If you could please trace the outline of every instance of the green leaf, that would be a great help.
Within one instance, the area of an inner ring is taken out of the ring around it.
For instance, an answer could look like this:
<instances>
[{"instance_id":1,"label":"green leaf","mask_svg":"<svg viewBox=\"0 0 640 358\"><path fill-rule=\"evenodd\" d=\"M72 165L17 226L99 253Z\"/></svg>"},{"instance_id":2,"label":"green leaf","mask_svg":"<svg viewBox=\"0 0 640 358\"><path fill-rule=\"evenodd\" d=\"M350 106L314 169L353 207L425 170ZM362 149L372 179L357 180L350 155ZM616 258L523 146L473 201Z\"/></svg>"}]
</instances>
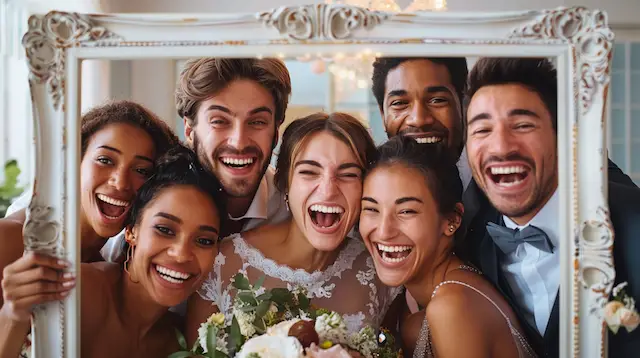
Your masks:
<instances>
[{"instance_id":1,"label":"green leaf","mask_svg":"<svg viewBox=\"0 0 640 358\"><path fill-rule=\"evenodd\" d=\"M234 308L242 312L252 312L256 310L256 306L244 306L242 307L238 307Z\"/></svg>"},{"instance_id":2,"label":"green leaf","mask_svg":"<svg viewBox=\"0 0 640 358\"><path fill-rule=\"evenodd\" d=\"M240 349L243 343L243 339L238 322L235 315L232 320L232 323L230 331L228 345L228 349L230 356L234 356Z\"/></svg>"},{"instance_id":3,"label":"green leaf","mask_svg":"<svg viewBox=\"0 0 640 358\"><path fill-rule=\"evenodd\" d=\"M186 340L184 336L181 331L176 328L174 328L175 333L179 344L181 348L185 351L187 350L187 345Z\"/></svg>"},{"instance_id":4,"label":"green leaf","mask_svg":"<svg viewBox=\"0 0 640 358\"><path fill-rule=\"evenodd\" d=\"M208 326L207 331L207 350L208 354L209 352L215 356L218 328L215 326Z\"/></svg>"},{"instance_id":5,"label":"green leaf","mask_svg":"<svg viewBox=\"0 0 640 358\"><path fill-rule=\"evenodd\" d=\"M238 292L235 297L239 299L243 302L253 307L257 307L258 303L255 296L252 292L248 292L244 291L246 292Z\"/></svg>"},{"instance_id":6,"label":"green leaf","mask_svg":"<svg viewBox=\"0 0 640 358\"><path fill-rule=\"evenodd\" d=\"M272 299L272 295L271 292L268 291L256 297L257 300L262 301L270 300Z\"/></svg>"},{"instance_id":7,"label":"green leaf","mask_svg":"<svg viewBox=\"0 0 640 358\"><path fill-rule=\"evenodd\" d=\"M172 354L167 357L169 358L181 358L192 357L195 355L191 352L185 351L181 351L173 353Z\"/></svg>"},{"instance_id":8,"label":"green leaf","mask_svg":"<svg viewBox=\"0 0 640 358\"><path fill-rule=\"evenodd\" d=\"M260 288L263 284L265 280L266 276L261 276L258 280L253 286L253 289L256 290Z\"/></svg>"},{"instance_id":9,"label":"green leaf","mask_svg":"<svg viewBox=\"0 0 640 358\"><path fill-rule=\"evenodd\" d=\"M233 286L237 289L242 290L250 290L250 285L248 280L243 274L239 273L234 276Z\"/></svg>"},{"instance_id":10,"label":"green leaf","mask_svg":"<svg viewBox=\"0 0 640 358\"><path fill-rule=\"evenodd\" d=\"M309 307L310 305L310 301L308 297L304 294L302 294L302 293L298 295L299 306L301 309L306 311Z\"/></svg>"},{"instance_id":11,"label":"green leaf","mask_svg":"<svg viewBox=\"0 0 640 358\"><path fill-rule=\"evenodd\" d=\"M258 306L256 310L256 319L262 319L262 318L269 310L271 306L271 302L269 301L262 301Z\"/></svg>"},{"instance_id":12,"label":"green leaf","mask_svg":"<svg viewBox=\"0 0 640 358\"><path fill-rule=\"evenodd\" d=\"M260 335L264 334L266 331L266 327L265 323L262 319L256 318L256 319L253 323L254 328L255 328L257 333Z\"/></svg>"},{"instance_id":13,"label":"green leaf","mask_svg":"<svg viewBox=\"0 0 640 358\"><path fill-rule=\"evenodd\" d=\"M286 303L292 303L292 299L293 297L291 292L284 288L275 288L271 290L272 298L272 300L278 303L283 305Z\"/></svg>"}]
</instances>

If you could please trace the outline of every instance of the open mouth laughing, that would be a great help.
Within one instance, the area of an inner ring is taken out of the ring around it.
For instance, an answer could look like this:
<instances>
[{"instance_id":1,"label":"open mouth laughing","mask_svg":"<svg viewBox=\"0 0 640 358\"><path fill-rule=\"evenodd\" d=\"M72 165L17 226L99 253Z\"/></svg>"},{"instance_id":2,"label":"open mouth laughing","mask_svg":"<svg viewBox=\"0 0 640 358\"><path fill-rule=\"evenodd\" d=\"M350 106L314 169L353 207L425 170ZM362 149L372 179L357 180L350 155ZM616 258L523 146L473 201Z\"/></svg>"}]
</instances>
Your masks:
<instances>
[{"instance_id":1,"label":"open mouth laughing","mask_svg":"<svg viewBox=\"0 0 640 358\"><path fill-rule=\"evenodd\" d=\"M155 271L161 279L171 284L178 285L182 285L186 281L190 279L193 275L189 273L176 271L166 267L154 263L153 267Z\"/></svg>"},{"instance_id":2,"label":"open mouth laughing","mask_svg":"<svg viewBox=\"0 0 640 358\"><path fill-rule=\"evenodd\" d=\"M223 157L225 156L219 158L219 161L226 167L235 170L250 169L256 163L258 158L254 156L248 157Z\"/></svg>"},{"instance_id":3,"label":"open mouth laughing","mask_svg":"<svg viewBox=\"0 0 640 358\"><path fill-rule=\"evenodd\" d=\"M487 175L495 185L504 189L514 188L525 182L530 173L530 168L523 165L512 165L508 166L502 165L500 166L490 166L486 171Z\"/></svg>"},{"instance_id":4,"label":"open mouth laughing","mask_svg":"<svg viewBox=\"0 0 640 358\"><path fill-rule=\"evenodd\" d=\"M331 233L337 229L341 221L345 211L343 207L336 205L313 204L309 207L308 212L314 227L319 231L326 233Z\"/></svg>"},{"instance_id":5,"label":"open mouth laughing","mask_svg":"<svg viewBox=\"0 0 640 358\"><path fill-rule=\"evenodd\" d=\"M382 260L388 263L393 264L397 264L405 260L411 253L413 249L413 246L405 245L387 245L379 243L374 243L378 253Z\"/></svg>"},{"instance_id":6,"label":"open mouth laughing","mask_svg":"<svg viewBox=\"0 0 640 358\"><path fill-rule=\"evenodd\" d=\"M443 139L442 137L436 136L430 136L428 137L419 137L415 138L416 141L421 144L429 144L438 143L442 141Z\"/></svg>"},{"instance_id":7,"label":"open mouth laughing","mask_svg":"<svg viewBox=\"0 0 640 358\"><path fill-rule=\"evenodd\" d=\"M130 206L131 202L117 199L103 194L96 194L96 199L98 207L100 211L104 217L110 220L119 220L124 217L128 210Z\"/></svg>"}]
</instances>

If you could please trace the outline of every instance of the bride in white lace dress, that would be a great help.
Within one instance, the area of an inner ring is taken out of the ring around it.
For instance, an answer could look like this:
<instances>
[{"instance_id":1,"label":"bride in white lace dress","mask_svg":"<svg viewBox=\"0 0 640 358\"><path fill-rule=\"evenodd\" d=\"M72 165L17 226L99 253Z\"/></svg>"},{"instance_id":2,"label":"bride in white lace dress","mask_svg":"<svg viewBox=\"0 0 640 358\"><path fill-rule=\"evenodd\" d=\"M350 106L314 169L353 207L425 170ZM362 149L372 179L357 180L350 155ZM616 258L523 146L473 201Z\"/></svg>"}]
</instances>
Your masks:
<instances>
[{"instance_id":1,"label":"bride in white lace dress","mask_svg":"<svg viewBox=\"0 0 640 358\"><path fill-rule=\"evenodd\" d=\"M359 215L363 171L375 149L372 138L358 120L346 114L335 113L330 115L316 114L292 122L284 133L275 176L275 184L284 193L292 218L278 225L266 226L225 238L220 245L220 251L208 278L198 292L189 300L187 318L187 336L192 343L197 337L197 327L212 313L219 310L230 320L234 292L230 283L231 278L241 271L253 282L264 276L264 288L287 288L304 287L314 306L335 311L346 316L347 328L354 333L367 324L376 329L381 325L386 312L400 289L387 287L381 283L376 275L372 259L362 242L352 230Z\"/></svg>"},{"instance_id":2,"label":"bride in white lace dress","mask_svg":"<svg viewBox=\"0 0 640 358\"><path fill-rule=\"evenodd\" d=\"M379 147L379 156L370 168L365 179L359 228L363 239L374 260L377 273L385 284L392 286L404 285L424 310L412 315L402 323L401 332L405 353L415 358L430 357L461 357L474 358L497 357L536 357L535 353L521 332L517 317L501 294L474 268L467 265L454 254L457 242L454 237L459 227L464 209L462 205L462 184L454 160L449 160L439 147L419 145L414 139L397 137Z\"/></svg>"}]
</instances>

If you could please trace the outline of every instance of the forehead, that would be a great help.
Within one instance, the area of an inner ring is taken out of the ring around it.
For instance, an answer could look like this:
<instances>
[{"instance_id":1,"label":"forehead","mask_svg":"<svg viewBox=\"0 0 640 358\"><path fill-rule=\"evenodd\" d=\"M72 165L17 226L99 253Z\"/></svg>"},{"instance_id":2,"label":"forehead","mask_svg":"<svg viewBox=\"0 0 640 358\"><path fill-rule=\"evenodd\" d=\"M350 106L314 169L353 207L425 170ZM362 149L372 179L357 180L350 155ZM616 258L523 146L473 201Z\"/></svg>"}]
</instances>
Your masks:
<instances>
[{"instance_id":1,"label":"forehead","mask_svg":"<svg viewBox=\"0 0 640 358\"><path fill-rule=\"evenodd\" d=\"M349 145L344 142L331 133L326 131L321 131L310 136L305 144L300 149L299 153L294 160L314 160L322 164L351 162L357 162L356 157Z\"/></svg>"},{"instance_id":2,"label":"forehead","mask_svg":"<svg viewBox=\"0 0 640 358\"><path fill-rule=\"evenodd\" d=\"M259 107L275 108L275 100L270 91L257 82L249 79L237 79L232 81L226 86L207 99L200 104L206 110L211 105L215 104L224 106L232 110L235 108L242 109L253 109Z\"/></svg>"},{"instance_id":3,"label":"forehead","mask_svg":"<svg viewBox=\"0 0 640 358\"><path fill-rule=\"evenodd\" d=\"M367 196L375 198L379 198L383 201L394 201L399 198L404 197L417 197L426 203L433 200L432 196L427 184L425 176L418 170L414 168L410 168L402 164L397 163L388 165L377 168L367 176L364 185L364 192L363 196Z\"/></svg>"},{"instance_id":4,"label":"forehead","mask_svg":"<svg viewBox=\"0 0 640 358\"><path fill-rule=\"evenodd\" d=\"M505 114L515 109L528 109L542 116L550 118L548 109L539 94L532 89L523 84L505 84L485 86L480 88L472 97L468 107L468 120L471 120L476 114L485 113Z\"/></svg>"},{"instance_id":5,"label":"forehead","mask_svg":"<svg viewBox=\"0 0 640 358\"><path fill-rule=\"evenodd\" d=\"M425 87L432 86L442 86L451 85L451 80L449 72L447 68L444 64L440 64L424 59L417 59L403 62L388 73L385 84L385 97L389 91L395 90L422 91Z\"/></svg>"},{"instance_id":6,"label":"forehead","mask_svg":"<svg viewBox=\"0 0 640 358\"><path fill-rule=\"evenodd\" d=\"M139 127L132 124L120 122L108 124L101 128L92 135L88 143L88 147L96 147L104 145L108 145L117 149L122 149L137 148L133 150L145 152L154 151L154 144L152 139L148 132Z\"/></svg>"},{"instance_id":7,"label":"forehead","mask_svg":"<svg viewBox=\"0 0 640 358\"><path fill-rule=\"evenodd\" d=\"M146 215L154 215L160 211L171 214L179 218L184 222L197 221L197 225L213 224L218 222L218 214L215 205L208 195L191 185L174 185L169 187L162 189L152 201L148 203L145 212ZM186 216L184 209L185 205L191 208Z\"/></svg>"}]
</instances>

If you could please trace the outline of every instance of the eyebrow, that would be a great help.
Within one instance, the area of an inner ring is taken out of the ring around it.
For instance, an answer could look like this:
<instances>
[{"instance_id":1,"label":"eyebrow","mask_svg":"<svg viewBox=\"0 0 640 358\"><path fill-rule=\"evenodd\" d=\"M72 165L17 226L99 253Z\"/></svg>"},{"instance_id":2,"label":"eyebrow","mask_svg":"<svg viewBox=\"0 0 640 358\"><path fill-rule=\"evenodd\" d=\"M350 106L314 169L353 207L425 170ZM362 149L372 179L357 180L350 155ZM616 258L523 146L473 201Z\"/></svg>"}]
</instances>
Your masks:
<instances>
[{"instance_id":1,"label":"eyebrow","mask_svg":"<svg viewBox=\"0 0 640 358\"><path fill-rule=\"evenodd\" d=\"M183 221L181 219L173 215L163 212L158 212L155 216L157 217L161 217L175 222L182 225ZM212 232L218 234L218 230L215 228L211 226L205 225L201 225L200 227L199 225L199 230Z\"/></svg>"},{"instance_id":2,"label":"eyebrow","mask_svg":"<svg viewBox=\"0 0 640 358\"><path fill-rule=\"evenodd\" d=\"M454 95L453 94L449 88L445 86L438 85L436 86L428 86L422 91L425 93L431 93L446 92L450 94L450 95ZM389 97L396 96L402 96L407 95L407 91L402 89L398 90L393 90L389 92L388 92L387 96Z\"/></svg>"},{"instance_id":3,"label":"eyebrow","mask_svg":"<svg viewBox=\"0 0 640 358\"><path fill-rule=\"evenodd\" d=\"M535 118L540 119L540 116L536 113L527 109L517 108L509 111L508 114L509 117L516 116L526 116ZM486 120L491 119L491 115L485 112L477 114L468 121L468 125L470 125L476 121L482 120Z\"/></svg>"},{"instance_id":4,"label":"eyebrow","mask_svg":"<svg viewBox=\"0 0 640 358\"><path fill-rule=\"evenodd\" d=\"M210 105L207 109L207 111L210 111L217 110L231 115L232 114L231 110L226 107L218 105ZM265 112L273 115L273 111L269 108L265 106L255 108L249 112L250 116L261 112Z\"/></svg>"},{"instance_id":5,"label":"eyebrow","mask_svg":"<svg viewBox=\"0 0 640 358\"><path fill-rule=\"evenodd\" d=\"M296 162L294 166L295 167L302 165L310 165L315 167L322 168L322 165L318 162L314 160L301 160L297 162ZM345 163L338 166L338 170L342 170L352 168L356 168L362 171L363 169L361 166L355 163Z\"/></svg>"},{"instance_id":6,"label":"eyebrow","mask_svg":"<svg viewBox=\"0 0 640 358\"><path fill-rule=\"evenodd\" d=\"M423 201L415 197L401 197L403 198L396 199L395 204L398 205L408 202L412 202L413 201L421 203L423 203ZM363 197L362 196L361 201L366 201L374 204L378 204L378 202L374 199L370 197Z\"/></svg>"},{"instance_id":7,"label":"eyebrow","mask_svg":"<svg viewBox=\"0 0 640 358\"><path fill-rule=\"evenodd\" d=\"M105 149L111 151L112 151L121 155L123 154L122 151L113 147L105 145L98 147L99 148ZM151 158L144 156L139 155L135 155L135 158L150 162L151 163L153 164L154 162Z\"/></svg>"}]
</instances>

